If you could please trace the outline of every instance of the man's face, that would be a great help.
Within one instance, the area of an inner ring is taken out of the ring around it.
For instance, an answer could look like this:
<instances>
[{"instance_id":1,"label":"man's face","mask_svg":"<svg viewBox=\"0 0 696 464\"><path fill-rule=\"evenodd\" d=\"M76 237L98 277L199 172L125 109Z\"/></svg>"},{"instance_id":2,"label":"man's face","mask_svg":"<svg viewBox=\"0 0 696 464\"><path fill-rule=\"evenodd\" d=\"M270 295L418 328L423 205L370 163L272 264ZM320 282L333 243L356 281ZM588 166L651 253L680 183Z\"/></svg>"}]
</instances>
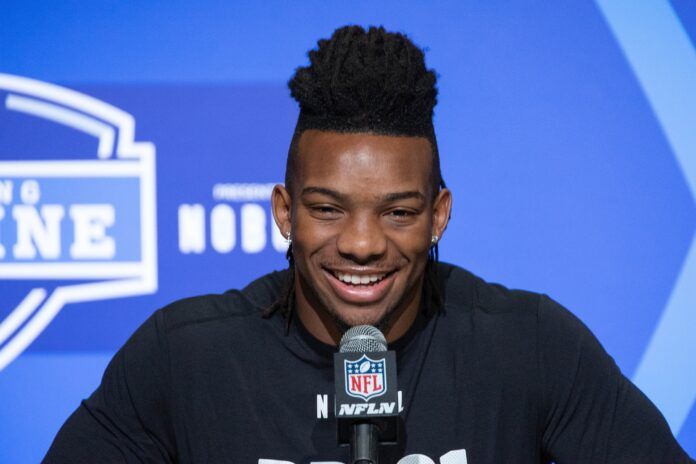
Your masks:
<instances>
[{"instance_id":1,"label":"man's face","mask_svg":"<svg viewBox=\"0 0 696 464\"><path fill-rule=\"evenodd\" d=\"M407 307L418 308L427 257L432 235L441 235L449 215L449 191L443 208L442 193L433 199L431 180L432 147L426 138L386 136L363 133L342 133L308 130L303 133L298 144L296 171L291 198L285 193L291 204L288 221L283 221L282 214L276 214L282 231L291 231L299 296L314 310L329 314L343 326L353 326L361 324L379 325L393 313L401 314ZM281 200L274 197L275 205Z\"/></svg>"}]
</instances>

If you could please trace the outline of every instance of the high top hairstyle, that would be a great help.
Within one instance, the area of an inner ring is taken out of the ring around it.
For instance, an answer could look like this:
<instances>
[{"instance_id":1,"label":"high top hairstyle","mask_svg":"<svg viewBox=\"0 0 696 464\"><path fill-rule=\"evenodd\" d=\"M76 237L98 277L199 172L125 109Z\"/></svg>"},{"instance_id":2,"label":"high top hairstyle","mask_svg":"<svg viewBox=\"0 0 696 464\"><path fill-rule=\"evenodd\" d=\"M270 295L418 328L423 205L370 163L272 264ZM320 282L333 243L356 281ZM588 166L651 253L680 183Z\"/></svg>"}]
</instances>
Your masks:
<instances>
[{"instance_id":1,"label":"high top hairstyle","mask_svg":"<svg viewBox=\"0 0 696 464\"><path fill-rule=\"evenodd\" d=\"M292 96L299 104L300 112L289 150L286 167L285 185L292 196L297 165L298 145L302 133L309 129L337 132L363 132L383 135L421 137L428 139L432 148L432 171L431 175L432 199L445 185L441 175L439 157L432 119L433 109L437 102L436 73L425 66L424 52L401 33L388 32L382 27L370 27L367 31L359 26L344 26L334 31L330 39L318 40L318 47L308 52L310 66L297 68L288 85ZM423 295L425 312L428 316L442 307L442 299L437 280L438 249L436 244L430 248ZM291 245L286 253L290 268L285 290L277 301L264 312L265 317L269 317L277 311L281 311L285 318L288 331L295 304L294 283L295 274L293 254Z\"/></svg>"},{"instance_id":2,"label":"high top hairstyle","mask_svg":"<svg viewBox=\"0 0 696 464\"><path fill-rule=\"evenodd\" d=\"M296 168L297 145L303 132L308 129L341 132L367 132L382 135L426 137L429 141L433 151L432 174L432 185L434 196L443 187L437 146L433 124L433 109L437 102L436 75L434 71L426 69L423 52L404 35L385 31L384 27L370 27L366 32L361 26L346 26L336 30L330 39L318 40L318 47L308 53L310 65L298 68L288 84L292 96L300 105L300 112L290 147L286 168L285 185L291 192Z\"/></svg>"}]
</instances>

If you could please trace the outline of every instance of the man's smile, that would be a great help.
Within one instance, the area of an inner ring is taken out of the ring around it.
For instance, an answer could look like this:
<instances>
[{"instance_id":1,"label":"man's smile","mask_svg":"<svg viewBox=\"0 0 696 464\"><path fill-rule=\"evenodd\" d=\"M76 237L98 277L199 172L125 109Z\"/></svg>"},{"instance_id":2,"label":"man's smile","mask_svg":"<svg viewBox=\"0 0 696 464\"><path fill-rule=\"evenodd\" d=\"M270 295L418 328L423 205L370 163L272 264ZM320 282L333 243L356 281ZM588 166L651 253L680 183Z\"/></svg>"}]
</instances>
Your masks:
<instances>
[{"instance_id":1,"label":"man's smile","mask_svg":"<svg viewBox=\"0 0 696 464\"><path fill-rule=\"evenodd\" d=\"M385 272L372 271L368 270L359 272L355 271L348 272L344 271L331 270L323 268L324 273L331 287L336 295L342 300L348 303L363 305L375 303L383 299L387 293L389 293L396 278L397 270Z\"/></svg>"}]
</instances>

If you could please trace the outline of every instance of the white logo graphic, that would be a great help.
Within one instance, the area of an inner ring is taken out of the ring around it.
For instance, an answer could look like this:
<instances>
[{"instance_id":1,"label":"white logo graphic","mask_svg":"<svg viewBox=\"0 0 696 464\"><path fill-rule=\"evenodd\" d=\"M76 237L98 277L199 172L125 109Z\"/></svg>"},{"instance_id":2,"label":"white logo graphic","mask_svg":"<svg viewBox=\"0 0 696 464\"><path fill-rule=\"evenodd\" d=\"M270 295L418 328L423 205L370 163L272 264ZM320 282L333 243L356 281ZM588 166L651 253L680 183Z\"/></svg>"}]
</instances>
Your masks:
<instances>
[{"instance_id":1,"label":"white logo graphic","mask_svg":"<svg viewBox=\"0 0 696 464\"><path fill-rule=\"evenodd\" d=\"M254 254L262 252L268 247L269 236L273 247L279 253L287 253L288 243L273 220L268 208L275 183L215 183L212 189L212 194L215 204L207 211L205 205L200 203L187 203L179 205L178 214L179 251L184 254L203 254L209 247L214 252L221 254L229 253L239 247L244 254ZM240 240L237 240L236 229L240 229Z\"/></svg>"},{"instance_id":2,"label":"white logo graphic","mask_svg":"<svg viewBox=\"0 0 696 464\"><path fill-rule=\"evenodd\" d=\"M400 389L397 393L397 403L380 403L379 405L370 403L352 404L342 404L338 415L352 415L367 412L373 414L378 414L393 413L395 409L400 413L404 410L403 403L403 394ZM316 394L316 415L317 419L328 419L329 415L329 396L326 394Z\"/></svg>"},{"instance_id":3,"label":"white logo graphic","mask_svg":"<svg viewBox=\"0 0 696 464\"><path fill-rule=\"evenodd\" d=\"M457 450L450 451L440 457L439 464L466 464L468 463L465 449L459 449ZM433 460L427 456L420 454L412 454L401 458L396 464L436 464ZM295 464L290 461L270 459L262 459L264 458L258 460L258 464ZM342 464L344 463L333 461L313 461L309 464Z\"/></svg>"},{"instance_id":4,"label":"white logo graphic","mask_svg":"<svg viewBox=\"0 0 696 464\"><path fill-rule=\"evenodd\" d=\"M34 287L0 324L0 371L28 347L66 304L155 293L157 289L155 146L150 143L134 141L134 119L130 114L97 99L65 88L31 79L0 73L0 96L4 97L4 110L42 119L96 138L96 153L94 159L70 160L0 161L0 280L85 281L90 282L57 286L53 288Z\"/></svg>"}]
</instances>

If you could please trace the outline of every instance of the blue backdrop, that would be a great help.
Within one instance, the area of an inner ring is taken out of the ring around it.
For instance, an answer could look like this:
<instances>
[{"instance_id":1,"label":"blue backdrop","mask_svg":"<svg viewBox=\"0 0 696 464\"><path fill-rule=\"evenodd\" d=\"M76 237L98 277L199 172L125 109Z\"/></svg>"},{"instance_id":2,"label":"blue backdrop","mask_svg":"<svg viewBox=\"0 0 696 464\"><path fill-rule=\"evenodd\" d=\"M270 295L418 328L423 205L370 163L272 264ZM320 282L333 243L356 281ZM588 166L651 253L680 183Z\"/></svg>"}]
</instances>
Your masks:
<instances>
[{"instance_id":1,"label":"blue backdrop","mask_svg":"<svg viewBox=\"0 0 696 464\"><path fill-rule=\"evenodd\" d=\"M378 24L404 32L427 50L428 65L438 70L440 96L435 119L445 179L455 195L453 219L441 245L441 259L459 264L493 282L548 293L576 313L594 332L625 373L658 404L683 447L696 456L696 129L696 8L690 0L502 1L313 1L201 2L5 1L0 8L0 432L0 462L38 462L63 421L96 386L111 355L153 310L181 297L239 287L260 274L284 266L284 247L270 218L269 187L283 179L284 161L298 110L284 85L296 66L307 63L306 52L341 24Z\"/></svg>"}]
</instances>

